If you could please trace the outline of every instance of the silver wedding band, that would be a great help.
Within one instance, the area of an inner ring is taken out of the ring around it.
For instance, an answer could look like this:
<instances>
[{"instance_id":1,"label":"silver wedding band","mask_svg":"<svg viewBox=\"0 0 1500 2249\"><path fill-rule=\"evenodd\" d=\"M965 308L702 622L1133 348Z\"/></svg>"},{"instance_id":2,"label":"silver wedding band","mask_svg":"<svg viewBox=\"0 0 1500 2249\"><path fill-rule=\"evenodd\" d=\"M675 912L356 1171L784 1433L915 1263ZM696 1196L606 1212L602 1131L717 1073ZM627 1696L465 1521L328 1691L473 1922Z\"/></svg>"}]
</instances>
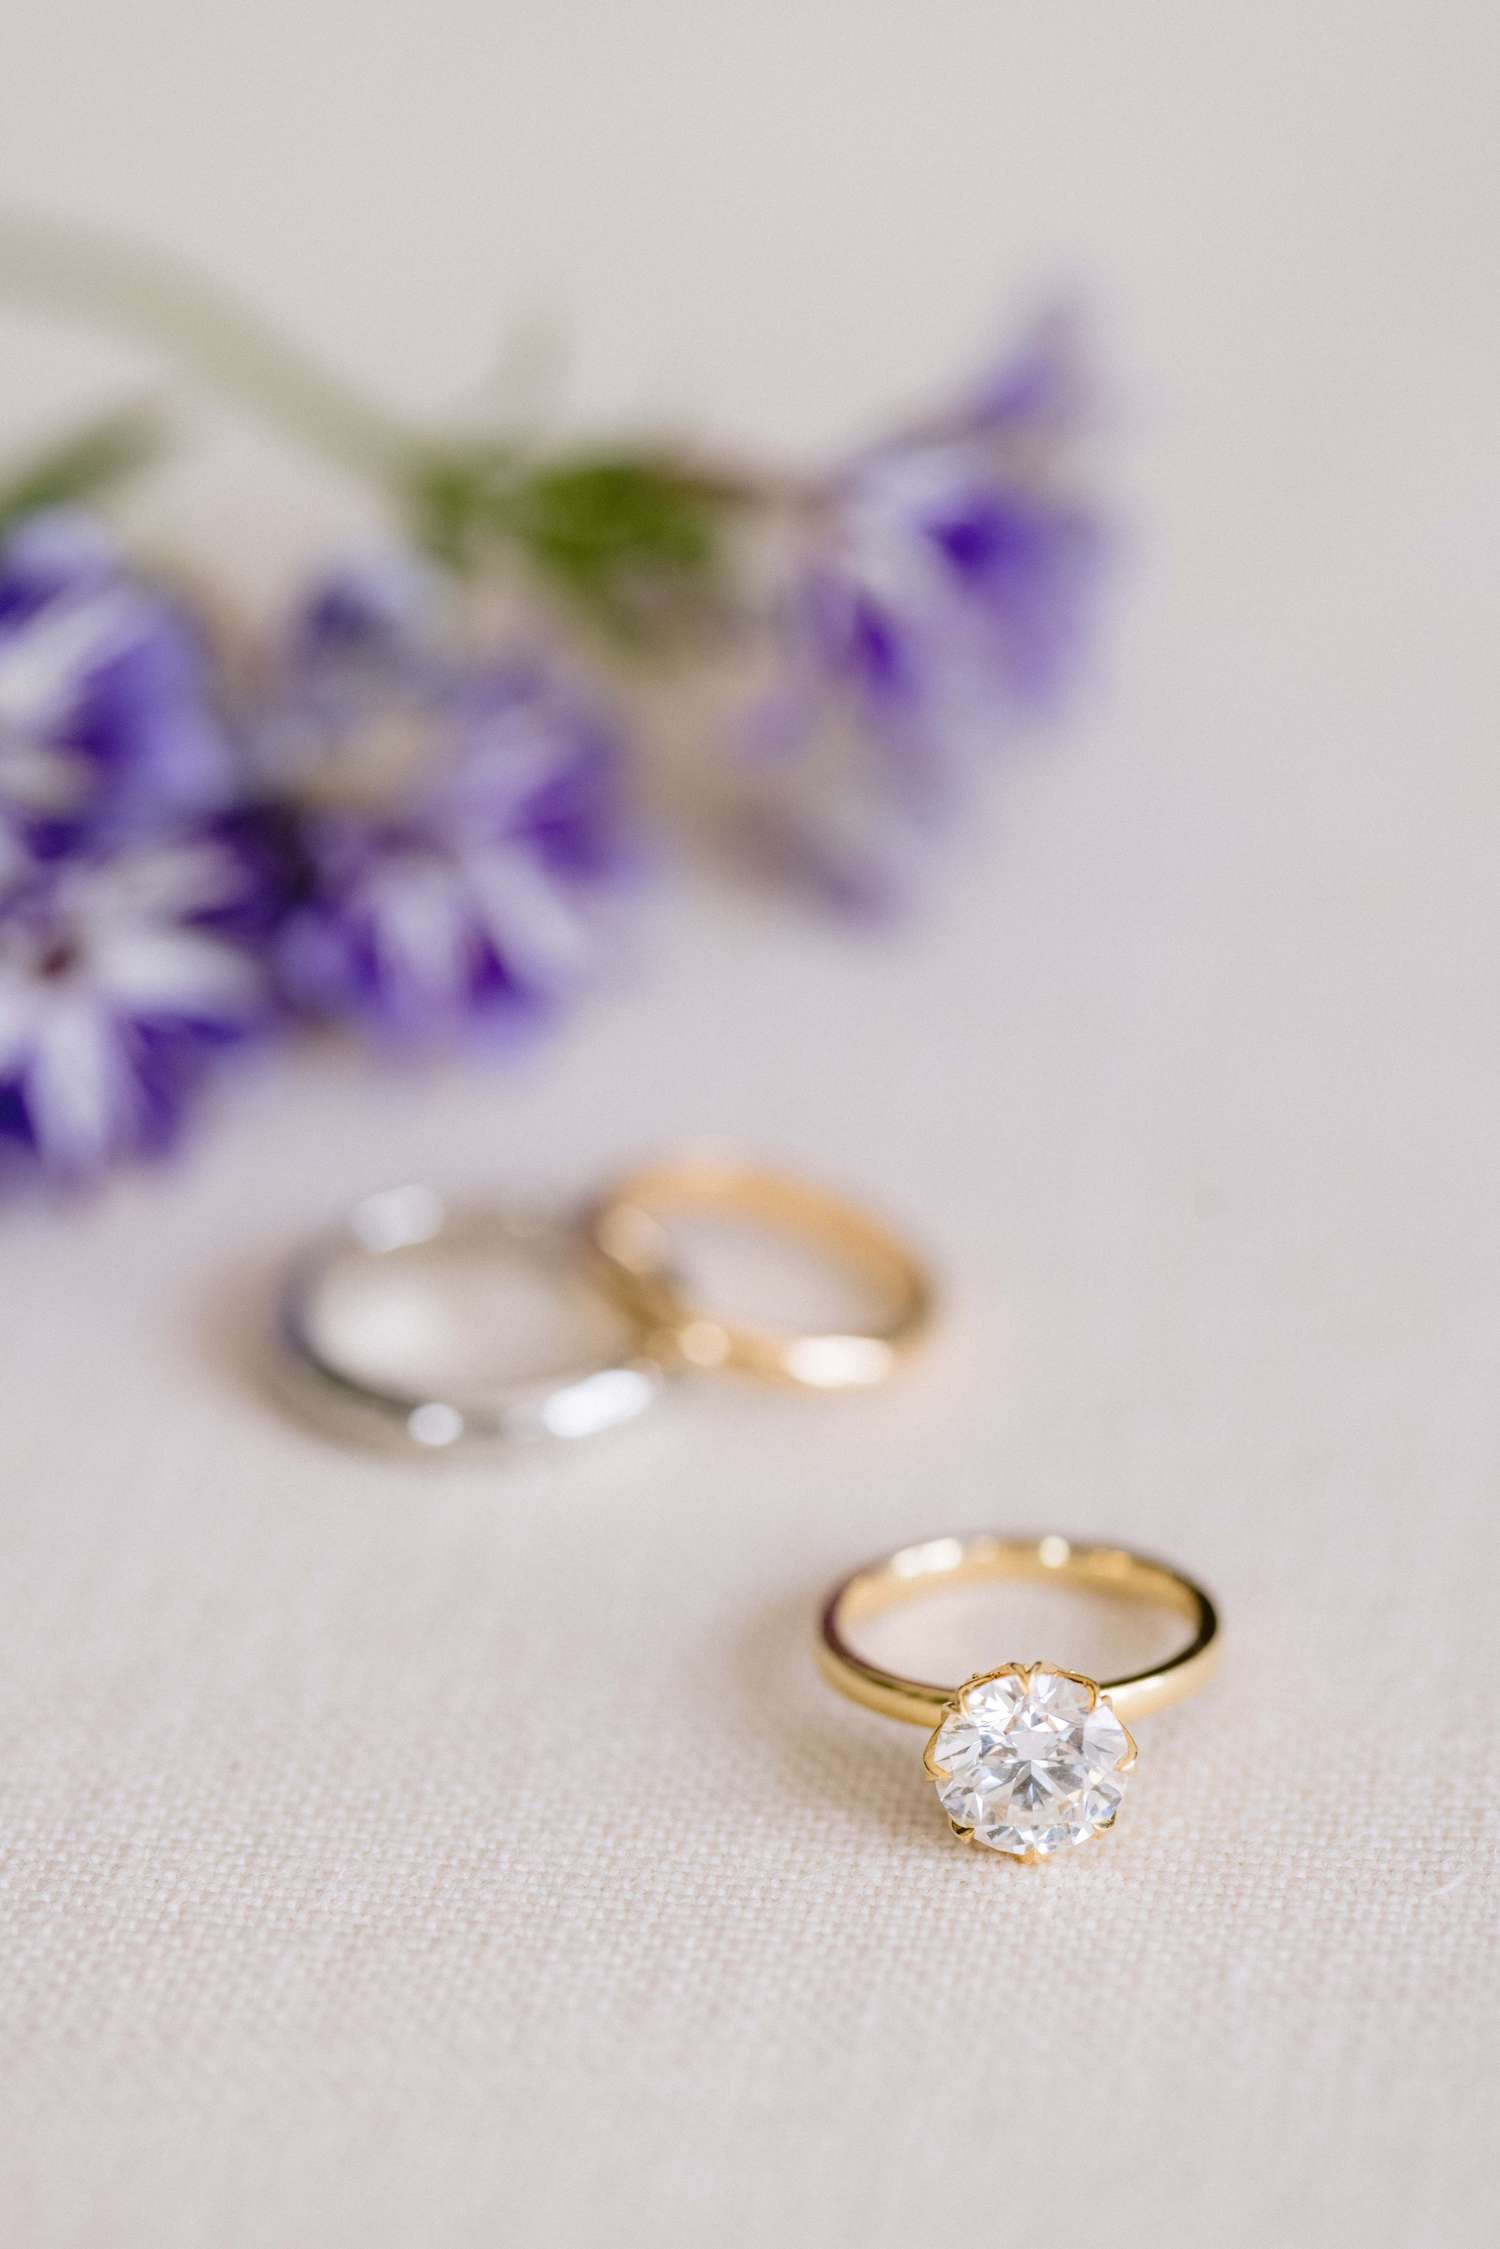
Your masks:
<instances>
[{"instance_id":1,"label":"silver wedding band","mask_svg":"<svg viewBox=\"0 0 1500 2249\"><path fill-rule=\"evenodd\" d=\"M345 1349L324 1304L328 1285L342 1271L369 1266L412 1249L444 1245L482 1250L498 1260L548 1264L587 1281L590 1252L575 1223L549 1214L481 1203L450 1204L429 1185L408 1185L369 1195L295 1260L287 1276L281 1307L282 1370L296 1403L331 1434L388 1450L426 1456L583 1438L629 1423L654 1401L668 1376L664 1362L641 1348L638 1331L628 1322L621 1352L542 1379L489 1382L473 1391L389 1387L360 1370Z\"/></svg>"}]
</instances>

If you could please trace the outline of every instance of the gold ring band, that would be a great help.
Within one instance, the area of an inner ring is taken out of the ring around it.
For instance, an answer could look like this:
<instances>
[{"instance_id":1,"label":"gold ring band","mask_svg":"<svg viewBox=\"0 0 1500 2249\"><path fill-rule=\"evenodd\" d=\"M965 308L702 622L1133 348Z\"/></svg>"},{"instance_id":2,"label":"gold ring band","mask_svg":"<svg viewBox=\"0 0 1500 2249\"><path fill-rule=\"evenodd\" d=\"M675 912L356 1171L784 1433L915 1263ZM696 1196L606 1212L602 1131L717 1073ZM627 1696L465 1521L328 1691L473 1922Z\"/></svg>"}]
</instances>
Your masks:
<instances>
[{"instance_id":1,"label":"gold ring band","mask_svg":"<svg viewBox=\"0 0 1500 2249\"><path fill-rule=\"evenodd\" d=\"M1077 1543L1057 1534L1023 1539L982 1534L941 1538L905 1547L851 1573L834 1588L822 1610L817 1655L823 1676L843 1695L883 1715L931 1729L924 1762L956 1835L1027 1862L1112 1828L1123 1787L1138 1752L1125 1724L1193 1693L1210 1675L1218 1654L1218 1615L1208 1592L1173 1567L1117 1546ZM847 1635L859 1623L942 1586L1006 1579L1053 1580L1167 1608L1187 1621L1190 1635L1176 1653L1147 1669L1104 1683L1049 1663L1004 1663L955 1687L895 1673L857 1653Z\"/></svg>"},{"instance_id":2,"label":"gold ring band","mask_svg":"<svg viewBox=\"0 0 1500 2249\"><path fill-rule=\"evenodd\" d=\"M782 1384L825 1391L869 1387L886 1380L929 1327L933 1306L932 1285L920 1261L895 1233L858 1206L809 1183L720 1154L689 1155L646 1166L616 1183L592 1204L584 1219L607 1284L644 1327L654 1347L697 1368L734 1368ZM886 1301L881 1315L861 1331L802 1332L729 1321L704 1302L673 1267L664 1220L690 1214L737 1218L808 1239L868 1279Z\"/></svg>"},{"instance_id":3,"label":"gold ring band","mask_svg":"<svg viewBox=\"0 0 1500 2249\"><path fill-rule=\"evenodd\" d=\"M848 1575L831 1593L822 1612L818 1658L826 1679L846 1696L887 1716L932 1728L959 1691L957 1687L912 1680L859 1657L846 1639L847 1628L914 1597L930 1594L936 1585L1007 1579L1054 1580L1168 1608L1190 1620L1193 1635L1174 1657L1148 1670L1102 1684L1122 1718L1138 1718L1186 1696L1205 1682L1217 1656L1217 1617L1213 1601L1201 1587L1169 1566L1118 1547L1076 1543L1057 1534L1025 1539L982 1535L947 1537L905 1547Z\"/></svg>"}]
</instances>

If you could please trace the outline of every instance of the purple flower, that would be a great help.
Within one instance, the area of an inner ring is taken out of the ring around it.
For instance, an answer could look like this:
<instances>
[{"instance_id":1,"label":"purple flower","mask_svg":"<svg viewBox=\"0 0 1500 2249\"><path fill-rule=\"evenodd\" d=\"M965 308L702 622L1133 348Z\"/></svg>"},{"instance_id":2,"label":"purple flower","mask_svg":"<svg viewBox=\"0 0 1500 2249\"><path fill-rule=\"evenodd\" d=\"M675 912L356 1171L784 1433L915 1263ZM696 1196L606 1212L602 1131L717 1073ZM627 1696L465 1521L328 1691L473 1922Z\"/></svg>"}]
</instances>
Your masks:
<instances>
[{"instance_id":1,"label":"purple flower","mask_svg":"<svg viewBox=\"0 0 1500 2249\"><path fill-rule=\"evenodd\" d=\"M61 511L27 519L0 546L0 884L16 881L34 860L50 858L83 842L147 834L228 802L235 782L229 741L211 701L209 671L202 640L182 607L129 569L103 528L85 515Z\"/></svg>"},{"instance_id":2,"label":"purple flower","mask_svg":"<svg viewBox=\"0 0 1500 2249\"><path fill-rule=\"evenodd\" d=\"M466 1028L504 1024L566 995L595 957L590 898L621 860L620 743L611 721L543 657L477 651L459 629L450 602L415 564L396 562L341 577L319 591L293 622L283 659L254 726L254 756L269 785L297 805L304 879L277 945L283 987L296 1006L400 1040L441 1041Z\"/></svg>"},{"instance_id":3,"label":"purple flower","mask_svg":"<svg viewBox=\"0 0 1500 2249\"><path fill-rule=\"evenodd\" d=\"M169 1146L210 1058L268 1018L268 988L263 965L249 941L264 897L264 872L255 849L226 825L181 831L173 838L86 852L38 866L0 896L0 1132L48 1174L65 1182L89 1179L120 1158Z\"/></svg>"},{"instance_id":4,"label":"purple flower","mask_svg":"<svg viewBox=\"0 0 1500 2249\"><path fill-rule=\"evenodd\" d=\"M893 888L898 839L940 822L961 797L961 777L980 744L1052 706L1076 668L1087 639L1100 556L1100 524L1067 483L1065 458L1080 421L1080 386L1069 334L1054 320L950 409L849 460L813 498L801 521L793 567L775 618L779 684L753 715L752 745L768 787L757 814L762 839L851 904L882 904Z\"/></svg>"}]
</instances>

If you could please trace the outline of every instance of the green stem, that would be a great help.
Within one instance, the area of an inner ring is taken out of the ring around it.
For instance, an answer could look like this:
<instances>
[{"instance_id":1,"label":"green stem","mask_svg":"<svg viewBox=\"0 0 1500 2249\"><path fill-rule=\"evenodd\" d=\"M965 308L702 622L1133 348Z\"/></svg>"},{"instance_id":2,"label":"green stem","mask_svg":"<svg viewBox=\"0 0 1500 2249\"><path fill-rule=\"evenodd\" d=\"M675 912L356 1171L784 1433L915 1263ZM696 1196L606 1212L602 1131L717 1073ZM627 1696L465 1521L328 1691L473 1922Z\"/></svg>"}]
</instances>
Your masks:
<instances>
[{"instance_id":1,"label":"green stem","mask_svg":"<svg viewBox=\"0 0 1500 2249\"><path fill-rule=\"evenodd\" d=\"M119 329L164 352L204 382L274 427L356 475L404 492L428 448L421 432L376 404L285 339L218 287L163 260L108 239L12 214L0 213L0 297Z\"/></svg>"}]
</instances>

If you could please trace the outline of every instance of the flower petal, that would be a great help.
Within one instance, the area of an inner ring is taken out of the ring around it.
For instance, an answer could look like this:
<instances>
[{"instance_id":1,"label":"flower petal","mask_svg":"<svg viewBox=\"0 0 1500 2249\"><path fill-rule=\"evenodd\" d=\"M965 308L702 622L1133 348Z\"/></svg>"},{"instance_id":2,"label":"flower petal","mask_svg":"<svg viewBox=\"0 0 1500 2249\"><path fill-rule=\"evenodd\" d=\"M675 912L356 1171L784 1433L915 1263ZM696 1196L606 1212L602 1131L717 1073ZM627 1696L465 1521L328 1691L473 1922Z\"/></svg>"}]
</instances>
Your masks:
<instances>
[{"instance_id":1,"label":"flower petal","mask_svg":"<svg viewBox=\"0 0 1500 2249\"><path fill-rule=\"evenodd\" d=\"M36 1024L39 1000L37 989L29 979L0 962L0 1081L19 1070L29 1049Z\"/></svg>"},{"instance_id":2,"label":"flower petal","mask_svg":"<svg viewBox=\"0 0 1500 2249\"><path fill-rule=\"evenodd\" d=\"M144 926L112 933L95 949L94 968L99 990L131 1012L191 1021L247 1021L265 1004L265 985L261 970L246 951L204 932L180 928Z\"/></svg>"},{"instance_id":3,"label":"flower petal","mask_svg":"<svg viewBox=\"0 0 1500 2249\"><path fill-rule=\"evenodd\" d=\"M587 922L559 883L531 856L520 849L501 849L469 855L464 863L467 882L480 923L504 969L516 984L545 993L572 984L587 967L591 948Z\"/></svg>"},{"instance_id":4,"label":"flower petal","mask_svg":"<svg viewBox=\"0 0 1500 2249\"><path fill-rule=\"evenodd\" d=\"M24 625L0 638L0 722L17 729L48 731L64 723L77 698L79 674L95 670L126 652L152 623L146 603L128 587L110 586L58 598L44 607Z\"/></svg>"},{"instance_id":5,"label":"flower petal","mask_svg":"<svg viewBox=\"0 0 1500 2249\"><path fill-rule=\"evenodd\" d=\"M29 1126L44 1164L64 1174L85 1175L96 1170L133 1137L140 1110L138 1090L119 1024L101 1002L82 988L55 997L42 1017L21 1079Z\"/></svg>"}]
</instances>

